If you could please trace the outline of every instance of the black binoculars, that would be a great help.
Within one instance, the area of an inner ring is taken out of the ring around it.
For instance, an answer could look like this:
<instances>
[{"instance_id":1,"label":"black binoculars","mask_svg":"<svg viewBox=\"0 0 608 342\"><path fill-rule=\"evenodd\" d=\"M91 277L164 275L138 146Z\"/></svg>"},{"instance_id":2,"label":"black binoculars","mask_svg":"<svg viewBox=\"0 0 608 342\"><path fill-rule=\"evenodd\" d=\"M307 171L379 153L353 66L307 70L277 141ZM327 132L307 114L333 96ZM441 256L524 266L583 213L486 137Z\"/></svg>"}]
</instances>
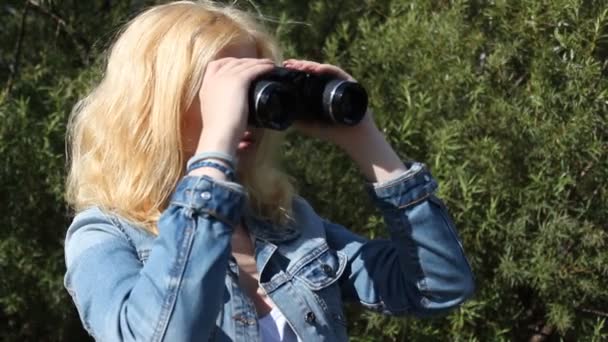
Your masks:
<instances>
[{"instance_id":1,"label":"black binoculars","mask_svg":"<svg viewBox=\"0 0 608 342\"><path fill-rule=\"evenodd\" d=\"M336 78L332 75L322 74L312 74L297 70L280 67L276 67L269 72L260 76L251 83L248 96L249 106L249 112L248 123L254 126L280 130L288 128L295 120L314 121L329 124L355 125L362 120L367 110L368 98L366 90L358 83Z\"/></svg>"}]
</instances>

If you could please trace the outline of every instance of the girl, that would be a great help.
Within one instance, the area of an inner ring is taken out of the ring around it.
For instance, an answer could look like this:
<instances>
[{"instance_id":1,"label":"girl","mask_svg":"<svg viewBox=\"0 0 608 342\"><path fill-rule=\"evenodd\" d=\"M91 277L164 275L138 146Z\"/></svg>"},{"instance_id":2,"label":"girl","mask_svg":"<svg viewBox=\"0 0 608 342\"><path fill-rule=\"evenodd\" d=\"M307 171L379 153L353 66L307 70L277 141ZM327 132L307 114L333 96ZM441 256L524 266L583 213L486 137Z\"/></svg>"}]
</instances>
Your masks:
<instances>
[{"instance_id":1,"label":"girl","mask_svg":"<svg viewBox=\"0 0 608 342\"><path fill-rule=\"evenodd\" d=\"M274 166L274 152L282 138L279 132L247 126L247 94L251 80L271 70L280 60L276 44L245 12L207 2L181 1L151 8L128 23L110 50L104 77L94 90L76 106L69 127L70 167L67 183L67 198L77 213L67 233L65 248L67 271L64 282L75 303L86 331L100 341L348 341L342 303L351 301L385 314L422 316L445 311L462 303L473 291L472 274L444 205L433 193L438 185L422 163L402 163L368 113L356 127L297 123L298 130L338 145L351 157L368 181L371 198L384 215L390 239L368 240L339 225L320 218L303 198L297 196L287 176ZM283 67L353 79L336 66L287 59Z\"/></svg>"}]
</instances>

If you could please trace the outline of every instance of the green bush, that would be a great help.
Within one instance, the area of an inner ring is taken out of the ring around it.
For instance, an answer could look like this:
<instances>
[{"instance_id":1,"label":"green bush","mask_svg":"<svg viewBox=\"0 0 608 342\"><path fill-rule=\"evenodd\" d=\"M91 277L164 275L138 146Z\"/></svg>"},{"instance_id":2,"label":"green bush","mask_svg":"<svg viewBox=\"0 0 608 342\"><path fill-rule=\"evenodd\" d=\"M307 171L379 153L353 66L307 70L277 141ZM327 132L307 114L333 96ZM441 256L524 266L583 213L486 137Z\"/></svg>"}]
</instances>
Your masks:
<instances>
[{"instance_id":1,"label":"green bush","mask_svg":"<svg viewBox=\"0 0 608 342\"><path fill-rule=\"evenodd\" d=\"M238 2L244 7L268 15L268 24L278 35L289 57L303 57L337 64L345 68L369 89L376 119L401 156L425 162L440 181L440 193L451 210L477 278L476 296L449 316L430 319L386 318L351 306L348 320L353 341L502 340L543 339L542 332L552 340L608 340L608 184L608 124L608 5L603 1L563 0L545 1L335 0ZM7 86L0 100L0 186L2 192L0 212L0 338L4 340L68 340L84 338L75 311L61 285L63 273L62 240L70 218L62 198L64 170L64 129L71 106L97 76L95 59L118 25L149 1L95 1L84 6L55 1L40 1L40 7L65 19L65 27L35 8L28 9L19 73L12 70L21 24L23 2L8 1L4 8L0 38L7 49L0 51L0 76ZM285 166L298 181L300 191L325 216L371 238L384 235L382 222L363 193L363 181L353 163L335 147L291 133L285 147Z\"/></svg>"},{"instance_id":2,"label":"green bush","mask_svg":"<svg viewBox=\"0 0 608 342\"><path fill-rule=\"evenodd\" d=\"M466 1L368 1L337 20L336 28L322 40L322 59L345 67L370 89L377 120L402 156L426 162L440 182L440 193L452 211L477 277L478 290L475 298L447 318L428 321L384 319L370 313L354 319L357 340L375 340L380 332L388 339L428 340L433 339L521 340L533 336L536 328L565 339L606 339L608 260L607 210L608 190L604 181L608 176L608 126L605 121L608 107L608 7L600 2L566 1L496 1L491 4ZM289 165L309 184L332 184L328 187L313 186L309 194L326 215L375 236L384 230L376 216L366 220L367 211L357 210L351 215L350 199L360 197L360 183L350 163L324 146L300 141L291 146ZM310 17L322 18L312 7ZM314 46L300 52L313 55ZM303 154L323 157L302 159Z\"/></svg>"}]
</instances>

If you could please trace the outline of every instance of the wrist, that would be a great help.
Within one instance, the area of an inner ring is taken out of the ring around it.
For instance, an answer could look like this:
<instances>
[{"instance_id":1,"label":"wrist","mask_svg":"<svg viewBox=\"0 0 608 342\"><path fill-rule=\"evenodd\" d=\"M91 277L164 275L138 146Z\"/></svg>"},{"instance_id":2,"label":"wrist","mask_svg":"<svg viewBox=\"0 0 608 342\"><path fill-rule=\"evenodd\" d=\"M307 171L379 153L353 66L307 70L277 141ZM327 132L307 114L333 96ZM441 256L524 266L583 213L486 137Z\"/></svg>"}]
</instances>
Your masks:
<instances>
[{"instance_id":1,"label":"wrist","mask_svg":"<svg viewBox=\"0 0 608 342\"><path fill-rule=\"evenodd\" d=\"M230 166L226 163L220 160L209 158L199 160L195 161L187 167L187 172L191 172L199 168L212 168L221 172L228 178L228 180L235 181L235 172L232 166Z\"/></svg>"},{"instance_id":2,"label":"wrist","mask_svg":"<svg viewBox=\"0 0 608 342\"><path fill-rule=\"evenodd\" d=\"M232 169L236 169L237 159L232 155L227 153L215 151L202 151L190 157L186 165L189 170L192 164L206 159L210 159L218 161L221 161L221 164L226 164L224 165Z\"/></svg>"},{"instance_id":3,"label":"wrist","mask_svg":"<svg viewBox=\"0 0 608 342\"><path fill-rule=\"evenodd\" d=\"M353 138L352 142L342 147L343 149L358 166L367 179L372 182L381 182L389 180L406 171L407 168L383 135L378 129L368 131L358 138Z\"/></svg>"},{"instance_id":4,"label":"wrist","mask_svg":"<svg viewBox=\"0 0 608 342\"><path fill-rule=\"evenodd\" d=\"M228 135L207 135L203 133L200 138L195 154L208 151L214 151L227 154L233 156L235 156L238 144L238 140L236 136Z\"/></svg>"},{"instance_id":5,"label":"wrist","mask_svg":"<svg viewBox=\"0 0 608 342\"><path fill-rule=\"evenodd\" d=\"M219 180L228 180L228 178L225 174L218 170L212 168L206 167L202 167L204 168L198 168L191 171L186 175L191 176L208 176L214 179Z\"/></svg>"},{"instance_id":6,"label":"wrist","mask_svg":"<svg viewBox=\"0 0 608 342\"><path fill-rule=\"evenodd\" d=\"M351 128L348 132L337 138L335 142L338 147L351 156L364 150L368 150L371 145L377 145L385 140L384 134L374 125L369 125L365 125L360 127L358 126Z\"/></svg>"}]
</instances>

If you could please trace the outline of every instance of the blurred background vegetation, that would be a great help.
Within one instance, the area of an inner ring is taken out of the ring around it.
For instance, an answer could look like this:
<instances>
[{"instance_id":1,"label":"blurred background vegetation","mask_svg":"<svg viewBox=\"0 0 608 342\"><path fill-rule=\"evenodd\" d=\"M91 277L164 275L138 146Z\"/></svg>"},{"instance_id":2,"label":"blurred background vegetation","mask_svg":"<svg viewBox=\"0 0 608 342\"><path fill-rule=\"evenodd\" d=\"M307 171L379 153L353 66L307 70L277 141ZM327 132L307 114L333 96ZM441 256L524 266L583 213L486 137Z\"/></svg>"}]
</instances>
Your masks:
<instances>
[{"instance_id":1,"label":"blurred background vegetation","mask_svg":"<svg viewBox=\"0 0 608 342\"><path fill-rule=\"evenodd\" d=\"M368 88L378 123L403 157L425 162L440 181L440 194L451 209L476 275L478 289L474 298L448 316L424 320L387 318L352 307L348 313L352 341L608 341L608 82L608 4L606 0L274 0L238 1L235 5L264 16L267 27L279 37L287 57L304 58L341 65ZM72 216L63 199L65 168L64 127L73 104L99 79L104 50L120 26L144 8L162 1L134 0L3 0L0 5L0 262L0 341L57 341L88 340L63 285L63 237ZM382 222L363 193L361 176L348 158L332 146L291 134L285 146L285 168L297 179L300 192L312 202L322 215L371 237L384 235Z\"/></svg>"}]
</instances>

